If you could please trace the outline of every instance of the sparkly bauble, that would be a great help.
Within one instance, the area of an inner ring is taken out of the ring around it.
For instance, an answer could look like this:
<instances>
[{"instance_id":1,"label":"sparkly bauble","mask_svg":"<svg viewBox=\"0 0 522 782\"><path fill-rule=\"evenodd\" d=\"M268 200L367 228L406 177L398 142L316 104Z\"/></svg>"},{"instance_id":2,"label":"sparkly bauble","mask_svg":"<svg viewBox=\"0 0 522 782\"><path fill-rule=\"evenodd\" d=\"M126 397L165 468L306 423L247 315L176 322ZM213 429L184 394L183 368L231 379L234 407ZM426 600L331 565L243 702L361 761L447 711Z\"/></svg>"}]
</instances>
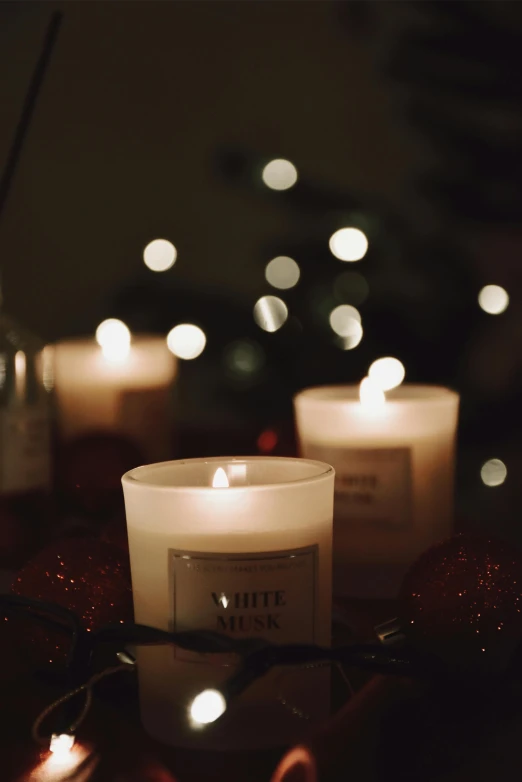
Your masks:
<instances>
[{"instance_id":1,"label":"sparkly bauble","mask_svg":"<svg viewBox=\"0 0 522 782\"><path fill-rule=\"evenodd\" d=\"M59 604L75 612L85 630L92 631L106 624L132 620L132 596L128 558L122 550L111 544L94 539L84 538L75 538L52 544L27 563L15 579L12 590L15 594ZM66 636L24 619L25 634L24 643L29 644L31 656L36 664L60 663L65 661L69 645Z\"/></svg>"},{"instance_id":2,"label":"sparkly bauble","mask_svg":"<svg viewBox=\"0 0 522 782\"><path fill-rule=\"evenodd\" d=\"M459 670L499 673L506 670L513 660L522 640L522 554L508 544L497 540L464 535L459 535L433 547L420 557L407 574L401 590L402 614L406 632L412 642L436 653Z\"/></svg>"},{"instance_id":3,"label":"sparkly bauble","mask_svg":"<svg viewBox=\"0 0 522 782\"><path fill-rule=\"evenodd\" d=\"M123 505L121 478L124 473L145 461L138 447L125 438L109 434L95 433L75 439L61 447L57 462L57 487L60 498L69 511L88 515L100 521L111 515Z\"/></svg>"}]
</instances>

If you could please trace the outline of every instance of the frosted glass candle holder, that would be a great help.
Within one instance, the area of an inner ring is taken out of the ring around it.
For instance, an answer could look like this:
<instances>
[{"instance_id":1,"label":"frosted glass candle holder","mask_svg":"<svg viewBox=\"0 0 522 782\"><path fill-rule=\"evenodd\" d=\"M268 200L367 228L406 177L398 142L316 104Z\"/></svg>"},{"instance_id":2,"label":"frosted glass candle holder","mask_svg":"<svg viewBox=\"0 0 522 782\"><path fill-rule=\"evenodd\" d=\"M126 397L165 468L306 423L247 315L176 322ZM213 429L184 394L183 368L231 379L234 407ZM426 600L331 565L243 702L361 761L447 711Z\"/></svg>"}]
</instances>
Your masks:
<instances>
[{"instance_id":1,"label":"frosted glass candle holder","mask_svg":"<svg viewBox=\"0 0 522 782\"><path fill-rule=\"evenodd\" d=\"M277 643L306 643L329 644L331 617L331 556L334 470L327 464L301 459L253 457L242 459L220 458L165 462L137 468L123 476L136 622L166 630L209 629L239 638L255 637ZM149 734L169 744L223 749L282 745L298 740L313 722L323 720L329 711L328 670L276 670L252 686L218 721L198 730L188 720L188 706L200 691L217 687L230 676L235 660L210 658L169 647L139 648L138 665L142 722Z\"/></svg>"},{"instance_id":2,"label":"frosted glass candle holder","mask_svg":"<svg viewBox=\"0 0 522 782\"><path fill-rule=\"evenodd\" d=\"M301 455L333 464L336 472L335 486L333 578L334 594L367 598L387 598L396 596L406 570L422 551L451 534L453 527L453 506L455 443L459 397L455 392L441 387L406 384L386 393L386 401L381 406L361 405L358 386L326 386L303 390L294 400L297 429Z\"/></svg>"},{"instance_id":3,"label":"frosted glass candle holder","mask_svg":"<svg viewBox=\"0 0 522 782\"><path fill-rule=\"evenodd\" d=\"M85 338L64 340L52 346L57 420L60 435L65 441L93 433L105 432L126 438L138 445L146 460L167 459L171 454L171 393L178 366L177 361L168 349L165 338L152 335L135 335L127 351L120 356L105 355L94 339Z\"/></svg>"}]
</instances>

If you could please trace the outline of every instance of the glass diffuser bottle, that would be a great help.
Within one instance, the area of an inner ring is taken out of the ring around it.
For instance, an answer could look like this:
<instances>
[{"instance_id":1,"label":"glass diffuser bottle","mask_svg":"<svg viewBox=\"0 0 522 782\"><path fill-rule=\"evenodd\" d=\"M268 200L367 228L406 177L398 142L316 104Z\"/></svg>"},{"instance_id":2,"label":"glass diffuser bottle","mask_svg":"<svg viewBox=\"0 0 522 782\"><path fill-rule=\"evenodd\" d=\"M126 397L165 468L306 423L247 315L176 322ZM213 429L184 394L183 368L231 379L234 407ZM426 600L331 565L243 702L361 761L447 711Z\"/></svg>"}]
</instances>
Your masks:
<instances>
[{"instance_id":1,"label":"glass diffuser bottle","mask_svg":"<svg viewBox=\"0 0 522 782\"><path fill-rule=\"evenodd\" d=\"M19 566L27 555L41 543L48 520L49 510L48 498L51 486L50 392L52 384L51 368L46 366L44 348L38 339L8 316L0 308L0 567L10 568Z\"/></svg>"}]
</instances>

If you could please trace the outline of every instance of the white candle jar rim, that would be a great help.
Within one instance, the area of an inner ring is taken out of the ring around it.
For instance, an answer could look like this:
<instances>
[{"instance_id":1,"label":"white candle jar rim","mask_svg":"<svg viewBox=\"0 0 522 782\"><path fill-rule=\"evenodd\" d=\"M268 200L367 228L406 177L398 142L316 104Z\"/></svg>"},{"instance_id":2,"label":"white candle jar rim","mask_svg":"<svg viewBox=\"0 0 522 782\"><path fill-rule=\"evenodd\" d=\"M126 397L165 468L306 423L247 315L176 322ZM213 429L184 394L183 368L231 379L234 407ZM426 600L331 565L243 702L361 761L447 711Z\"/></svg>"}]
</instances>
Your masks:
<instances>
[{"instance_id":1,"label":"white candle jar rim","mask_svg":"<svg viewBox=\"0 0 522 782\"><path fill-rule=\"evenodd\" d=\"M406 403L409 407L413 405L454 405L459 398L458 393L452 390L442 386L422 384L405 384L385 392L386 396L386 403L401 405ZM360 384L341 384L310 387L301 391L294 397L294 401L329 406L335 405L340 406L360 401Z\"/></svg>"},{"instance_id":2,"label":"white candle jar rim","mask_svg":"<svg viewBox=\"0 0 522 782\"><path fill-rule=\"evenodd\" d=\"M141 466L131 470L122 477L122 485L151 492L188 492L193 491L214 493L224 491L229 495L240 492L284 491L288 489L295 489L300 485L308 485L331 481L334 475L334 468L328 464L318 461L298 458L253 456L254 457L217 457L176 460ZM225 471L230 486L225 488L215 488L212 484L216 470L221 467Z\"/></svg>"}]
</instances>

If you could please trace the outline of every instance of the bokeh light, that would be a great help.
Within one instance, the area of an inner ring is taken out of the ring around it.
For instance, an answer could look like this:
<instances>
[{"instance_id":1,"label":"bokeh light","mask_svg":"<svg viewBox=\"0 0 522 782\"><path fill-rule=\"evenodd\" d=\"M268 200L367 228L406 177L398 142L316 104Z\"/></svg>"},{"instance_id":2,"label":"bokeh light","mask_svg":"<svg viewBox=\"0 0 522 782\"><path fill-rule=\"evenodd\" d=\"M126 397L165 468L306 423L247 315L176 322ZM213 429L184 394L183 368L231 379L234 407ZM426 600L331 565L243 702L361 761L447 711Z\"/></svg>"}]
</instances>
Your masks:
<instances>
[{"instance_id":1,"label":"bokeh light","mask_svg":"<svg viewBox=\"0 0 522 782\"><path fill-rule=\"evenodd\" d=\"M176 326L167 334L167 345L170 351L179 358L186 360L191 360L196 358L201 355L206 345L206 336L202 329L193 324L184 323Z\"/></svg>"},{"instance_id":2,"label":"bokeh light","mask_svg":"<svg viewBox=\"0 0 522 782\"><path fill-rule=\"evenodd\" d=\"M481 478L484 484L489 487L495 487L503 484L507 476L507 469L505 464L499 459L494 458L487 461L482 465L481 472Z\"/></svg>"},{"instance_id":3,"label":"bokeh light","mask_svg":"<svg viewBox=\"0 0 522 782\"><path fill-rule=\"evenodd\" d=\"M202 725L211 723L218 719L226 710L226 702L222 693L214 689L207 689L195 697L190 707L190 716L193 722L197 725Z\"/></svg>"},{"instance_id":4,"label":"bokeh light","mask_svg":"<svg viewBox=\"0 0 522 782\"><path fill-rule=\"evenodd\" d=\"M97 327L95 335L96 339L102 350L104 356L111 361L121 361L130 353L131 333L127 326L120 320L112 318L104 321Z\"/></svg>"},{"instance_id":5,"label":"bokeh light","mask_svg":"<svg viewBox=\"0 0 522 782\"><path fill-rule=\"evenodd\" d=\"M338 301L354 305L358 305L363 303L369 295L369 286L367 280L363 275L356 272L347 272L342 273L335 279L333 289L335 297Z\"/></svg>"},{"instance_id":6,"label":"bokeh light","mask_svg":"<svg viewBox=\"0 0 522 782\"><path fill-rule=\"evenodd\" d=\"M361 321L361 316L358 310L351 305L344 304L336 307L331 311L329 318L330 326L334 332L341 336L346 336L352 331L351 321L356 320L360 325Z\"/></svg>"},{"instance_id":7,"label":"bokeh light","mask_svg":"<svg viewBox=\"0 0 522 782\"><path fill-rule=\"evenodd\" d=\"M368 241L366 236L359 228L347 227L338 230L330 237L329 244L330 249L333 255L340 260L348 262L353 262L361 260L366 254L368 247Z\"/></svg>"},{"instance_id":8,"label":"bokeh light","mask_svg":"<svg viewBox=\"0 0 522 782\"><path fill-rule=\"evenodd\" d=\"M289 257L285 256L277 256L266 265L265 276L269 284L278 289L288 289L294 287L300 279L300 270L296 261Z\"/></svg>"},{"instance_id":9,"label":"bokeh light","mask_svg":"<svg viewBox=\"0 0 522 782\"><path fill-rule=\"evenodd\" d=\"M72 736L63 734L51 737L50 752L34 769L29 777L23 777L29 782L77 782L85 782L93 778L99 762L99 756L86 746L77 743ZM73 745L68 744L72 738Z\"/></svg>"},{"instance_id":10,"label":"bokeh light","mask_svg":"<svg viewBox=\"0 0 522 782\"><path fill-rule=\"evenodd\" d=\"M288 309L284 301L276 296L267 295L260 298L256 303L253 311L254 319L259 327L268 332L274 332L281 328L288 318Z\"/></svg>"},{"instance_id":11,"label":"bokeh light","mask_svg":"<svg viewBox=\"0 0 522 782\"><path fill-rule=\"evenodd\" d=\"M398 386L403 382L405 375L405 368L401 361L392 357L386 357L375 360L371 365L368 372L368 376L384 391L390 390Z\"/></svg>"},{"instance_id":12,"label":"bokeh light","mask_svg":"<svg viewBox=\"0 0 522 782\"><path fill-rule=\"evenodd\" d=\"M333 331L341 338L338 342L339 346L344 350L351 350L358 346L362 339L363 332L360 313L356 308L350 305L339 305L331 311L329 318L330 325Z\"/></svg>"},{"instance_id":13,"label":"bokeh light","mask_svg":"<svg viewBox=\"0 0 522 782\"><path fill-rule=\"evenodd\" d=\"M224 355L224 362L227 369L231 374L239 378L245 378L254 376L260 371L265 362L265 357L264 352L260 345L250 340L239 340L230 344L225 348Z\"/></svg>"},{"instance_id":14,"label":"bokeh light","mask_svg":"<svg viewBox=\"0 0 522 782\"><path fill-rule=\"evenodd\" d=\"M168 240L159 238L152 241L145 247L143 254L143 259L146 266L151 270L155 272L162 272L167 270L173 266L177 257L177 251L174 245Z\"/></svg>"},{"instance_id":15,"label":"bokeh light","mask_svg":"<svg viewBox=\"0 0 522 782\"><path fill-rule=\"evenodd\" d=\"M289 160L283 159L274 159L263 168L262 175L263 182L271 189L280 191L289 189L296 183L298 176L296 167Z\"/></svg>"},{"instance_id":16,"label":"bokeh light","mask_svg":"<svg viewBox=\"0 0 522 782\"><path fill-rule=\"evenodd\" d=\"M257 439L257 447L261 453L270 453L274 450L278 443L278 436L277 432L273 429L268 428L261 432L261 433Z\"/></svg>"},{"instance_id":17,"label":"bokeh light","mask_svg":"<svg viewBox=\"0 0 522 782\"><path fill-rule=\"evenodd\" d=\"M486 313L494 315L500 314L506 310L509 304L509 296L507 292L503 287L496 285L487 285L479 291L478 301L480 306Z\"/></svg>"},{"instance_id":18,"label":"bokeh light","mask_svg":"<svg viewBox=\"0 0 522 782\"><path fill-rule=\"evenodd\" d=\"M352 350L357 347L363 337L363 330L359 321L352 318L349 326L350 332L337 337L337 345L343 350Z\"/></svg>"},{"instance_id":19,"label":"bokeh light","mask_svg":"<svg viewBox=\"0 0 522 782\"><path fill-rule=\"evenodd\" d=\"M49 748L51 753L62 756L69 754L75 742L75 735L65 734L54 734L52 735Z\"/></svg>"}]
</instances>

